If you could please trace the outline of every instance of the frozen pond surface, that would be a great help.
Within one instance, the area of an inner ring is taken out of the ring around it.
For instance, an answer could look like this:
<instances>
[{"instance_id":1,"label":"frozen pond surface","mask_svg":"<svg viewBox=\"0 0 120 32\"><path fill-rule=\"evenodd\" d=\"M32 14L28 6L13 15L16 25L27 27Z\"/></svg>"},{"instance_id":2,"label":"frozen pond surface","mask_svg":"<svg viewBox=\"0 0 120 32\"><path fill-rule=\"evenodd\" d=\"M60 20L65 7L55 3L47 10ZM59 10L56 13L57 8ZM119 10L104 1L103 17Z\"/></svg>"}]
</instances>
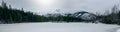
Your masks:
<instances>
[{"instance_id":1,"label":"frozen pond surface","mask_svg":"<svg viewBox=\"0 0 120 32\"><path fill-rule=\"evenodd\" d=\"M119 26L120 28L120 26L116 25L112 25L102 24L98 23L100 24L85 23L20 23L18 24L0 24L0 32L120 32Z\"/></svg>"}]
</instances>

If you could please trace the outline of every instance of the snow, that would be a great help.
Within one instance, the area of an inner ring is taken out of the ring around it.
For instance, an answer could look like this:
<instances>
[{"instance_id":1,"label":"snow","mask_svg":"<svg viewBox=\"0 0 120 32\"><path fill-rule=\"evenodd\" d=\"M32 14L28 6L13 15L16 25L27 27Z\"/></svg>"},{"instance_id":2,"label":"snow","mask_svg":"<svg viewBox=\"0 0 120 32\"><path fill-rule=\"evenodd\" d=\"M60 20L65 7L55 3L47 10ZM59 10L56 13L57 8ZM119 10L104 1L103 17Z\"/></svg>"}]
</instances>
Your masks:
<instances>
[{"instance_id":1,"label":"snow","mask_svg":"<svg viewBox=\"0 0 120 32\"><path fill-rule=\"evenodd\" d=\"M117 32L120 32L120 29L118 29Z\"/></svg>"},{"instance_id":2,"label":"snow","mask_svg":"<svg viewBox=\"0 0 120 32\"><path fill-rule=\"evenodd\" d=\"M86 13L82 15L81 18L81 19L88 20L92 20L96 18L97 17L88 13Z\"/></svg>"},{"instance_id":3,"label":"snow","mask_svg":"<svg viewBox=\"0 0 120 32\"><path fill-rule=\"evenodd\" d=\"M89 23L54 23L48 22L50 23L45 22L47 23L26 23L12 24L0 24L0 32L120 32L119 26L120 27L119 25L110 25L98 23L99 24Z\"/></svg>"}]
</instances>

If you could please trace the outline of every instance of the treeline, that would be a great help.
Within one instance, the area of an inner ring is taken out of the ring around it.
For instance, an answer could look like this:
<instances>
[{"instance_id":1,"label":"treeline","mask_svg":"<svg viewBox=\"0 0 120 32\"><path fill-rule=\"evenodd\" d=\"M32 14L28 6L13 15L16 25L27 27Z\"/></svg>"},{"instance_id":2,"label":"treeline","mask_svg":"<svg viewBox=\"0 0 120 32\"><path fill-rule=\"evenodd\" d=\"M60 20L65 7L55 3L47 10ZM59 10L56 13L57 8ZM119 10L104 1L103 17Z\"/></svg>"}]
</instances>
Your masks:
<instances>
[{"instance_id":1,"label":"treeline","mask_svg":"<svg viewBox=\"0 0 120 32\"><path fill-rule=\"evenodd\" d=\"M70 22L75 21L80 21L81 19L74 18L65 16L60 15L62 16L52 17L53 16L47 17L34 14L31 12L24 12L24 10L14 9L9 9L0 7L0 21L3 23L15 23L28 22L41 22L54 21L65 21L69 22L70 20Z\"/></svg>"},{"instance_id":2,"label":"treeline","mask_svg":"<svg viewBox=\"0 0 120 32\"><path fill-rule=\"evenodd\" d=\"M33 14L32 12L24 12L24 10L20 9L16 9L4 7L0 7L0 23L15 23L28 22L47 22L51 21L51 22L55 21L59 22L60 21L70 22L81 21L81 19L70 17L66 16L62 16L61 14L61 16L53 17L54 16L47 17L40 15Z\"/></svg>"},{"instance_id":3,"label":"treeline","mask_svg":"<svg viewBox=\"0 0 120 32\"><path fill-rule=\"evenodd\" d=\"M37 22L36 18L38 18L37 15L32 14L34 13L28 12L24 12L23 10L15 9L11 9L0 7L0 21L3 23L15 23L26 22L30 21L31 22L36 20Z\"/></svg>"},{"instance_id":4,"label":"treeline","mask_svg":"<svg viewBox=\"0 0 120 32\"><path fill-rule=\"evenodd\" d=\"M109 15L99 15L98 18L100 21L99 22L107 24L116 24L120 25L120 11L119 7L115 5L116 6L112 7L110 11L112 12L109 14L109 9L107 12L106 10L106 14L107 14Z\"/></svg>"}]
</instances>

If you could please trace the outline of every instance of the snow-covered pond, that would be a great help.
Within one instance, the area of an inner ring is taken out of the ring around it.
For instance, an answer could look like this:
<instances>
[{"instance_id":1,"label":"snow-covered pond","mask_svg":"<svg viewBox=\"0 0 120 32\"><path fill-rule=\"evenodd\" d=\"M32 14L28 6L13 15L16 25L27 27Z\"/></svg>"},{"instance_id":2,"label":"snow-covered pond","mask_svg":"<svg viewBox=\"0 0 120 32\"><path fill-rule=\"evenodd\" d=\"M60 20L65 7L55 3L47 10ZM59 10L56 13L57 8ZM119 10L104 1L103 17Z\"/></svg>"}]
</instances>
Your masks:
<instances>
[{"instance_id":1,"label":"snow-covered pond","mask_svg":"<svg viewBox=\"0 0 120 32\"><path fill-rule=\"evenodd\" d=\"M93 23L19 23L19 24L0 24L0 32L120 32L120 31L119 31L120 29L119 28L120 26L117 25L107 25L107 24L101 24L99 23L99 24L93 24ZM118 30L119 29L119 30ZM118 31L117 31L118 30Z\"/></svg>"}]
</instances>

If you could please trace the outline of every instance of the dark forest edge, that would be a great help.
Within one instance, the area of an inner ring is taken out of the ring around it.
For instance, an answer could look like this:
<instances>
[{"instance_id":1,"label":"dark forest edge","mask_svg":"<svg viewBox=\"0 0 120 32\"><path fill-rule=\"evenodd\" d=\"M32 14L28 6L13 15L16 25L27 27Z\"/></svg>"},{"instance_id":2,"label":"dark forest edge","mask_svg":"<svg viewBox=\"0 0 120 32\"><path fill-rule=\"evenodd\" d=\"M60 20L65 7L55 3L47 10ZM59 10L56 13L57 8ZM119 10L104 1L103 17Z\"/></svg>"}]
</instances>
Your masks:
<instances>
[{"instance_id":1,"label":"dark forest edge","mask_svg":"<svg viewBox=\"0 0 120 32\"><path fill-rule=\"evenodd\" d=\"M89 22L94 23L101 22L99 23L112 24L119 24L120 26L120 11L119 13L120 9L119 11L118 6L114 6L111 10L112 10L112 13L108 15L99 15L95 14L97 18L90 20L86 20L79 18L71 17L70 15L72 14L64 14L67 16L59 15L55 16L51 16L47 17L42 15L38 15L31 12L25 12L22 7L22 9L15 9L11 8L11 5L9 5L9 8L6 4L6 2L5 4L3 1L2 6L0 6L0 23L3 24L8 24L17 23L30 22L68 22L66 23L71 22L84 22L88 23ZM115 12L118 11L118 13ZM108 11L107 13L109 13Z\"/></svg>"}]
</instances>

